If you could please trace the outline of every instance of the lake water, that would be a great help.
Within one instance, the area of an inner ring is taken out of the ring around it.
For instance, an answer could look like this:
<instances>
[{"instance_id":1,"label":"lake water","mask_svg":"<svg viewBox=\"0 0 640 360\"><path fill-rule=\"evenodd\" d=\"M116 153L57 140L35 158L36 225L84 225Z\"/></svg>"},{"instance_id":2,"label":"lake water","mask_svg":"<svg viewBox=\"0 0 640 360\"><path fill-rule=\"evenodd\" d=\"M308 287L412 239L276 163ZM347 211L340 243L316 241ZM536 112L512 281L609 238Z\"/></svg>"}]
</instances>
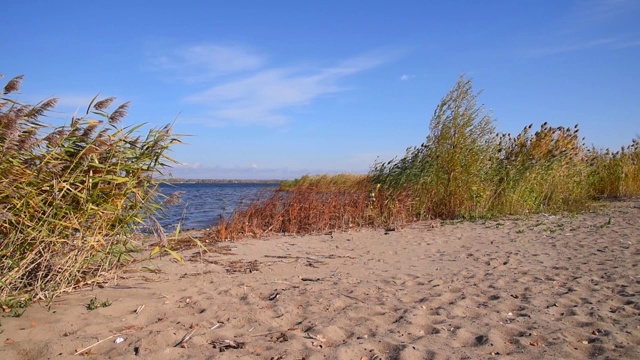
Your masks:
<instances>
[{"instance_id":1,"label":"lake water","mask_svg":"<svg viewBox=\"0 0 640 360\"><path fill-rule=\"evenodd\" d=\"M215 225L221 217L227 218L240 206L250 200L261 191L275 190L278 184L248 183L179 183L177 184L160 184L160 190L163 194L168 196L176 192L183 192L178 203L171 205L166 205L161 213L155 216L166 231L173 231L179 222L183 230L208 228Z\"/></svg>"}]
</instances>

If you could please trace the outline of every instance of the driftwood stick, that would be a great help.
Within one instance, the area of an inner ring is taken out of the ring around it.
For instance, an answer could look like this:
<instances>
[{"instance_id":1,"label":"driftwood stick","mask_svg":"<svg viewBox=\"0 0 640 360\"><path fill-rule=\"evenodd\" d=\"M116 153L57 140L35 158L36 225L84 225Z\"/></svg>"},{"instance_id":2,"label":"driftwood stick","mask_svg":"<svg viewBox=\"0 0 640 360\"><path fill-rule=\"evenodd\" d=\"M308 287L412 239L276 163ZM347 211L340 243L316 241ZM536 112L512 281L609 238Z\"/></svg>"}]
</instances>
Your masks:
<instances>
[{"instance_id":1,"label":"driftwood stick","mask_svg":"<svg viewBox=\"0 0 640 360\"><path fill-rule=\"evenodd\" d=\"M281 333L285 331L279 330L275 331L273 331L262 333L251 335L251 337L257 337L269 335L277 333Z\"/></svg>"},{"instance_id":2,"label":"driftwood stick","mask_svg":"<svg viewBox=\"0 0 640 360\"><path fill-rule=\"evenodd\" d=\"M183 337L174 347L178 347L187 342L195 332L197 329L197 327L195 327L192 331Z\"/></svg>"},{"instance_id":3,"label":"driftwood stick","mask_svg":"<svg viewBox=\"0 0 640 360\"><path fill-rule=\"evenodd\" d=\"M353 300L357 301L361 303L366 304L365 302L360 299L357 298L343 293L340 293L340 295L342 295Z\"/></svg>"},{"instance_id":4,"label":"driftwood stick","mask_svg":"<svg viewBox=\"0 0 640 360\"><path fill-rule=\"evenodd\" d=\"M300 259L305 257L298 256L282 255L281 255L265 255L263 256L269 258L286 259Z\"/></svg>"},{"instance_id":5,"label":"driftwood stick","mask_svg":"<svg viewBox=\"0 0 640 360\"><path fill-rule=\"evenodd\" d=\"M114 337L121 335L122 334L114 334L89 346L80 350L79 350L73 355L78 355L92 348L97 345Z\"/></svg>"}]
</instances>

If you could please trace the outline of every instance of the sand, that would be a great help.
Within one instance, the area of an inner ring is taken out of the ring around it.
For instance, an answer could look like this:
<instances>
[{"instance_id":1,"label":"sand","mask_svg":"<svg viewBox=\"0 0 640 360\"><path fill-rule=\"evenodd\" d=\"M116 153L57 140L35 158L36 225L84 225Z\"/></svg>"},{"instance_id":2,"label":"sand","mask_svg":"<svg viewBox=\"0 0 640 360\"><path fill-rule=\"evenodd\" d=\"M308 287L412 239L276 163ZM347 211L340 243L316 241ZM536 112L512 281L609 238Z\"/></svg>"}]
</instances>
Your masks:
<instances>
[{"instance_id":1,"label":"sand","mask_svg":"<svg viewBox=\"0 0 640 360\"><path fill-rule=\"evenodd\" d=\"M640 199L612 202L597 211L576 215L554 216L545 215L474 222L423 222L389 232L381 229L306 236L284 236L212 245L209 253L187 251L184 265L165 255L162 259L141 262L122 271L117 279L98 287L60 295L49 309L34 303L21 318L1 317L0 359L71 359L78 350L89 348L80 354L96 358L141 359L485 359L533 359L640 358ZM99 303L108 299L112 305L90 311L85 307L94 297Z\"/></svg>"}]
</instances>

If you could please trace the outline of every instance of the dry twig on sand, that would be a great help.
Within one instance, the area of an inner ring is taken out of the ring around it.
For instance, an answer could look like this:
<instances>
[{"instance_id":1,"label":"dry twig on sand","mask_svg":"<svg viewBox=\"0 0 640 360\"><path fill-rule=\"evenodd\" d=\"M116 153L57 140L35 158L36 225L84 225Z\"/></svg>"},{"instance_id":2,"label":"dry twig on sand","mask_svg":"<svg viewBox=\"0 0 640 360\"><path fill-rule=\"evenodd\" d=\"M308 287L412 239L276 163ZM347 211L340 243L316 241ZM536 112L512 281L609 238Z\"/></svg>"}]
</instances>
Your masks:
<instances>
[{"instance_id":1,"label":"dry twig on sand","mask_svg":"<svg viewBox=\"0 0 640 360\"><path fill-rule=\"evenodd\" d=\"M103 342L120 335L122 334L114 334L89 346L85 348L79 350L73 355L79 355Z\"/></svg>"},{"instance_id":2,"label":"dry twig on sand","mask_svg":"<svg viewBox=\"0 0 640 360\"><path fill-rule=\"evenodd\" d=\"M191 339L192 335L194 334L197 329L197 327L194 327L194 329L182 338L174 347L179 347L184 345L187 341Z\"/></svg>"}]
</instances>

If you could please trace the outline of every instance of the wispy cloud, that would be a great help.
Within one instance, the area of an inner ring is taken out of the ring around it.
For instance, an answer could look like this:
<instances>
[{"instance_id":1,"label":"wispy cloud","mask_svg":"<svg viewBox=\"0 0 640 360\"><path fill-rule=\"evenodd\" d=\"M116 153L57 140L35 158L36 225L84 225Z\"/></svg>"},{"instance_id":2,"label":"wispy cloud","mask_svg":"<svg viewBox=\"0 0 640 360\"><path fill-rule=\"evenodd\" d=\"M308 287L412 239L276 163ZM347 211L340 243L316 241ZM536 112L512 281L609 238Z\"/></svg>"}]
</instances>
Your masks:
<instances>
[{"instance_id":1,"label":"wispy cloud","mask_svg":"<svg viewBox=\"0 0 640 360\"><path fill-rule=\"evenodd\" d=\"M292 170L286 167L276 168L262 168L253 163L248 166L204 166L199 164L192 166L194 164L186 164L172 167L170 174L174 177L180 178L219 179L293 179L312 172L307 169L296 170Z\"/></svg>"},{"instance_id":2,"label":"wispy cloud","mask_svg":"<svg viewBox=\"0 0 640 360\"><path fill-rule=\"evenodd\" d=\"M560 54L586 50L603 46L612 45L616 43L616 39L601 39L593 41L588 41L580 43L563 44L552 46L547 46L529 49L525 53L526 56L536 57Z\"/></svg>"},{"instance_id":3,"label":"wispy cloud","mask_svg":"<svg viewBox=\"0 0 640 360\"><path fill-rule=\"evenodd\" d=\"M415 78L415 75L404 74L400 76L400 80L403 81L407 81L412 79Z\"/></svg>"},{"instance_id":4,"label":"wispy cloud","mask_svg":"<svg viewBox=\"0 0 640 360\"><path fill-rule=\"evenodd\" d=\"M638 47L640 47L640 40L635 40L637 41L632 41L620 42L616 44L616 47L622 49Z\"/></svg>"},{"instance_id":5,"label":"wispy cloud","mask_svg":"<svg viewBox=\"0 0 640 360\"><path fill-rule=\"evenodd\" d=\"M181 162L183 163L179 163L172 166L172 168L179 169L198 169L202 167L201 164L202 163L196 162L192 163L186 162Z\"/></svg>"},{"instance_id":6,"label":"wispy cloud","mask_svg":"<svg viewBox=\"0 0 640 360\"><path fill-rule=\"evenodd\" d=\"M204 122L209 125L241 125L256 124L270 126L282 124L287 122L286 110L307 105L319 98L348 90L350 86L344 82L345 78L380 66L394 59L397 54L391 51L387 53L370 53L344 60L332 65L321 67L313 67L300 65L288 66L268 66L266 57L258 55L256 51L245 48L214 45L201 45L194 47L184 48L167 56L159 57L156 62L162 71L176 74L185 82L199 81L201 88L204 83L206 88L187 96L183 100L191 104L197 105L204 109L201 114L194 115L186 121Z\"/></svg>"},{"instance_id":7,"label":"wispy cloud","mask_svg":"<svg viewBox=\"0 0 640 360\"><path fill-rule=\"evenodd\" d=\"M637 19L640 14L640 2L636 0L584 0L574 2L572 7L568 11L559 21L545 31L537 32L537 45L530 44L527 49L522 51L521 55L528 57L538 57L598 49L613 50L638 46L636 40L640 35L636 25Z\"/></svg>"},{"instance_id":8,"label":"wispy cloud","mask_svg":"<svg viewBox=\"0 0 640 360\"><path fill-rule=\"evenodd\" d=\"M640 3L636 0L588 0L576 2L576 7L574 13L571 14L571 19L578 26L588 27L612 21L616 21L619 18L628 15L640 8Z\"/></svg>"},{"instance_id":9,"label":"wispy cloud","mask_svg":"<svg viewBox=\"0 0 640 360\"><path fill-rule=\"evenodd\" d=\"M253 70L262 66L266 60L264 56L255 51L242 46L235 45L231 46L205 44L203 45L184 46L176 49L171 52L155 56L151 61L151 67L155 70L161 71L170 74L173 78L190 83L210 81L218 77L239 72Z\"/></svg>"},{"instance_id":10,"label":"wispy cloud","mask_svg":"<svg viewBox=\"0 0 640 360\"><path fill-rule=\"evenodd\" d=\"M284 109L307 104L314 99L321 96L341 91L341 87L336 83L337 79L345 74L345 70L335 69L324 71L298 71L291 69L269 69L251 75L247 77L213 86L206 90L187 97L187 102L204 105L210 108L209 114L217 119L239 124L258 124L273 125L280 124L286 121L286 117L279 112Z\"/></svg>"}]
</instances>

